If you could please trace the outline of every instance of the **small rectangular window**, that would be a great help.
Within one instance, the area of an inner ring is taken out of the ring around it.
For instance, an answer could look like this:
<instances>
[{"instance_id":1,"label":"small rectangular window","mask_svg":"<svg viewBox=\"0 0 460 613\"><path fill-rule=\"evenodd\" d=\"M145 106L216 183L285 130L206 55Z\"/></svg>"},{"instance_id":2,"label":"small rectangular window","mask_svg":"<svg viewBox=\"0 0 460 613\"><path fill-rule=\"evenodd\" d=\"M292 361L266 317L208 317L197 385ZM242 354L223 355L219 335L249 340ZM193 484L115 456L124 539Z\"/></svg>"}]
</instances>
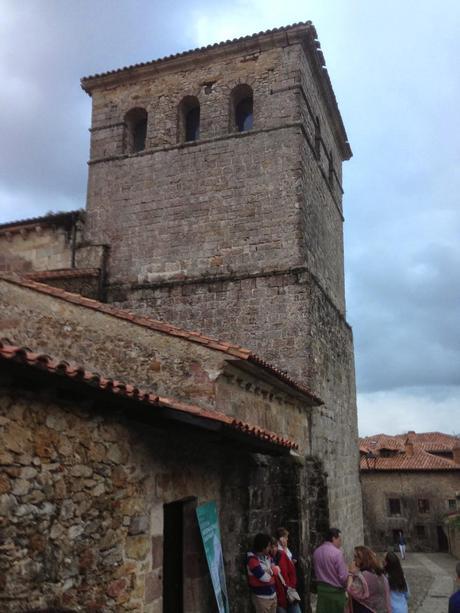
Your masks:
<instances>
[{"instance_id":1,"label":"small rectangular window","mask_svg":"<svg viewBox=\"0 0 460 613\"><path fill-rule=\"evenodd\" d=\"M401 508L400 499L389 498L389 507L390 515L400 515L401 513Z\"/></svg>"},{"instance_id":2,"label":"small rectangular window","mask_svg":"<svg viewBox=\"0 0 460 613\"><path fill-rule=\"evenodd\" d=\"M448 509L451 510L456 510L456 500L454 499L449 499L448 502Z\"/></svg>"},{"instance_id":3,"label":"small rectangular window","mask_svg":"<svg viewBox=\"0 0 460 613\"><path fill-rule=\"evenodd\" d=\"M428 513L430 509L429 499L418 499L418 512L421 513Z\"/></svg>"},{"instance_id":4,"label":"small rectangular window","mask_svg":"<svg viewBox=\"0 0 460 613\"><path fill-rule=\"evenodd\" d=\"M426 534L425 526L423 525L416 525L415 528L416 528L416 532L417 538L425 538Z\"/></svg>"}]
</instances>

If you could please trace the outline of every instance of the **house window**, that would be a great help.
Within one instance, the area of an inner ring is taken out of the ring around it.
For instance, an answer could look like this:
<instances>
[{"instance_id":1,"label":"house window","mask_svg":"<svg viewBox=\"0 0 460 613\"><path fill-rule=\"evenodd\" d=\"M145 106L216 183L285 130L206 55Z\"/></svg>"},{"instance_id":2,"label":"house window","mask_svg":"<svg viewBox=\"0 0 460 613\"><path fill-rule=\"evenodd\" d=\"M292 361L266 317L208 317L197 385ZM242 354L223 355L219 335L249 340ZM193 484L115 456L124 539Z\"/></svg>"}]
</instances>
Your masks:
<instances>
[{"instance_id":1,"label":"house window","mask_svg":"<svg viewBox=\"0 0 460 613\"><path fill-rule=\"evenodd\" d=\"M451 510L456 510L456 500L454 499L449 499L448 502L448 509Z\"/></svg>"},{"instance_id":2,"label":"house window","mask_svg":"<svg viewBox=\"0 0 460 613\"><path fill-rule=\"evenodd\" d=\"M421 513L428 513L430 509L429 500L427 499L418 499L418 512Z\"/></svg>"},{"instance_id":3,"label":"house window","mask_svg":"<svg viewBox=\"0 0 460 613\"><path fill-rule=\"evenodd\" d=\"M380 449L380 457L384 457L386 458L394 456L395 454L392 450L386 449Z\"/></svg>"},{"instance_id":4,"label":"house window","mask_svg":"<svg viewBox=\"0 0 460 613\"><path fill-rule=\"evenodd\" d=\"M389 507L390 515L400 515L401 513L401 506L400 499L394 498L390 498L389 501Z\"/></svg>"},{"instance_id":5,"label":"house window","mask_svg":"<svg viewBox=\"0 0 460 613\"><path fill-rule=\"evenodd\" d=\"M422 539L426 537L426 530L424 525L417 525L415 526L416 530L416 537Z\"/></svg>"},{"instance_id":6,"label":"house window","mask_svg":"<svg viewBox=\"0 0 460 613\"><path fill-rule=\"evenodd\" d=\"M232 131L236 131L240 132L247 131L253 128L253 92L251 87L247 85L238 85L232 92L231 96L232 116L232 123L231 127Z\"/></svg>"},{"instance_id":7,"label":"house window","mask_svg":"<svg viewBox=\"0 0 460 613\"><path fill-rule=\"evenodd\" d=\"M197 98L193 96L186 96L181 102L179 108L179 139L183 142L192 142L198 140L200 136L200 104Z\"/></svg>"},{"instance_id":8,"label":"house window","mask_svg":"<svg viewBox=\"0 0 460 613\"><path fill-rule=\"evenodd\" d=\"M133 108L125 116L125 135L124 150L128 153L136 153L144 150L146 145L147 127L148 115L146 110L142 108Z\"/></svg>"}]
</instances>

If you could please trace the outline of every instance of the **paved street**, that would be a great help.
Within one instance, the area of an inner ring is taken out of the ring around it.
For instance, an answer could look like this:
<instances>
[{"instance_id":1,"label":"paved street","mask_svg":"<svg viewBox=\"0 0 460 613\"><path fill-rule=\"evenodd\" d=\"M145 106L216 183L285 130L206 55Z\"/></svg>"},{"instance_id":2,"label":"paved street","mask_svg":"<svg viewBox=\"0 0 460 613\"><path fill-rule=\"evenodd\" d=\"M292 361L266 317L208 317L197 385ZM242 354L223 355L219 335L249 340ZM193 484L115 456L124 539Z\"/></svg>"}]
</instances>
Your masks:
<instances>
[{"instance_id":1,"label":"paved street","mask_svg":"<svg viewBox=\"0 0 460 613\"><path fill-rule=\"evenodd\" d=\"M457 560L447 554L436 553L432 554L414 553L409 553L403 563L403 567L411 590L410 613L447 613L448 599L454 589L455 567Z\"/></svg>"}]
</instances>

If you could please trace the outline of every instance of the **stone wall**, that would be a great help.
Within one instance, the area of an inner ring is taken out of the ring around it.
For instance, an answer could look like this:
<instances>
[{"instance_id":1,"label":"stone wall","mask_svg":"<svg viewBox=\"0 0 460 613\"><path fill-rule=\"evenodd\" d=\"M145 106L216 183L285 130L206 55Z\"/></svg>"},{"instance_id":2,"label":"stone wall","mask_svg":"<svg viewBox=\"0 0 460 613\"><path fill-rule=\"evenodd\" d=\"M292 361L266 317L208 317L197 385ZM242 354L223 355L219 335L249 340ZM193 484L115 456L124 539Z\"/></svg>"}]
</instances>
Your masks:
<instances>
[{"instance_id":1,"label":"stone wall","mask_svg":"<svg viewBox=\"0 0 460 613\"><path fill-rule=\"evenodd\" d=\"M61 227L42 227L38 226L22 231L0 230L0 270L20 272L27 272L35 270L48 270L66 268L70 268L72 259L71 240L68 229Z\"/></svg>"},{"instance_id":2,"label":"stone wall","mask_svg":"<svg viewBox=\"0 0 460 613\"><path fill-rule=\"evenodd\" d=\"M256 531L273 532L278 525L286 525L291 531L293 548L300 555L301 589L308 580L308 549L328 513L321 464L252 454L241 444L228 444L207 432L155 420L149 413L125 409L122 401L101 398L86 389L36 376L29 378L13 364L0 375L0 519L2 542L0 549L0 606L3 613L18 613L34 606L65 606L84 613L134 611L138 613L160 613L163 609L164 504L191 498L193 504L184 536L184 584L187 613L215 612L215 608L193 511L194 505L213 500L218 503L231 613L249 613L250 607L245 574L245 554Z\"/></svg>"},{"instance_id":3,"label":"stone wall","mask_svg":"<svg viewBox=\"0 0 460 613\"><path fill-rule=\"evenodd\" d=\"M22 393L2 389L0 423L2 455L0 514L3 529L0 562L2 570L1 611L16 613L30 606L58 605L71 607L78 611L162 611L163 504L190 496L197 497L199 502L214 500L221 506L225 454L211 445L206 445L206 455L200 452L205 442L197 435L137 425L109 414L94 411L91 406L79 405L51 396ZM237 517L239 500L246 499L242 490L234 499L232 507ZM201 612L199 600L187 610ZM237 553L229 549L230 558ZM224 525L224 543L227 536Z\"/></svg>"},{"instance_id":4,"label":"stone wall","mask_svg":"<svg viewBox=\"0 0 460 613\"><path fill-rule=\"evenodd\" d=\"M362 475L363 502L364 512L364 523L367 542L371 547L382 550L393 545L393 530L402 529L408 542L409 551L439 551L438 526L445 532L444 519L449 511L448 500L455 499L459 481L459 471L399 472L367 472ZM389 498L400 499L401 513L394 515L390 514ZM429 511L421 513L418 508L418 499L425 499L429 501ZM424 526L425 536L421 537L417 531L417 526Z\"/></svg>"}]
</instances>

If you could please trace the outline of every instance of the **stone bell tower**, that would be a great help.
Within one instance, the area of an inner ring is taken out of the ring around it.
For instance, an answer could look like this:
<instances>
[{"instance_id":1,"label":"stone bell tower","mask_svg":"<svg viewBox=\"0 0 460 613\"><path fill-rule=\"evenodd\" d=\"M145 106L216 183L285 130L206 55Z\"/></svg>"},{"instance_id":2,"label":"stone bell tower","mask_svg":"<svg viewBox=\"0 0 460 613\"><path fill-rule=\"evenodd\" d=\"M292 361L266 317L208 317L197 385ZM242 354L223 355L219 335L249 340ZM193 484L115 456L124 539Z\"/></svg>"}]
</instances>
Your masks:
<instances>
[{"instance_id":1,"label":"stone bell tower","mask_svg":"<svg viewBox=\"0 0 460 613\"><path fill-rule=\"evenodd\" d=\"M349 543L362 540L361 492L358 478L356 405L352 332L346 321L343 254L342 163L352 155L313 24L306 22L82 79L82 85L93 101L85 241L107 245L106 295L109 302L243 345L306 384L326 402L311 417L313 453L321 459L328 474L330 521L343 530Z\"/></svg>"}]
</instances>

